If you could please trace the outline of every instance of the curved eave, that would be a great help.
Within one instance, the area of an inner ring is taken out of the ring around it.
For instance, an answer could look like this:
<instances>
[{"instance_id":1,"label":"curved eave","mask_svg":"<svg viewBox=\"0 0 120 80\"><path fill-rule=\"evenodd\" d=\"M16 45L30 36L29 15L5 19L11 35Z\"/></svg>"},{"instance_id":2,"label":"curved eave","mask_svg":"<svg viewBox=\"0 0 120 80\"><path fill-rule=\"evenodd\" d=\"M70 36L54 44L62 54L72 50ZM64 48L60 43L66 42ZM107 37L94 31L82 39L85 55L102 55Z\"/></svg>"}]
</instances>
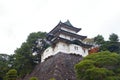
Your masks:
<instances>
[{"instance_id":1,"label":"curved eave","mask_svg":"<svg viewBox=\"0 0 120 80\"><path fill-rule=\"evenodd\" d=\"M57 25L58 26L56 26L48 33L52 33L60 29L62 27L60 25L62 24L61 20Z\"/></svg>"},{"instance_id":2,"label":"curved eave","mask_svg":"<svg viewBox=\"0 0 120 80\"><path fill-rule=\"evenodd\" d=\"M59 33L67 35L78 39L85 40L83 39L87 38L87 36L77 35L79 34L72 33L62 30L60 30Z\"/></svg>"},{"instance_id":3,"label":"curved eave","mask_svg":"<svg viewBox=\"0 0 120 80\"><path fill-rule=\"evenodd\" d=\"M93 46L91 45L85 44L78 40L70 41L72 40L65 39L60 37L56 37L52 42L53 45L60 41L61 42L63 42L69 44L75 44L81 46L85 48L89 48Z\"/></svg>"},{"instance_id":4,"label":"curved eave","mask_svg":"<svg viewBox=\"0 0 120 80\"><path fill-rule=\"evenodd\" d=\"M59 30L54 34L48 33L47 39L48 38L52 37L51 38L51 39L55 37L55 36L59 36L61 34L73 37L73 38L83 40L88 37L86 36L84 36L73 33L68 32L64 30L61 29Z\"/></svg>"},{"instance_id":5,"label":"curved eave","mask_svg":"<svg viewBox=\"0 0 120 80\"><path fill-rule=\"evenodd\" d=\"M68 25L64 23L60 24L63 26L61 27L64 27L68 29L73 30L77 33L78 32L82 29L81 28L77 28L73 26Z\"/></svg>"},{"instance_id":6,"label":"curved eave","mask_svg":"<svg viewBox=\"0 0 120 80\"><path fill-rule=\"evenodd\" d=\"M82 28L77 28L66 24L61 22L62 21L60 21L57 26L52 29L49 33L55 33L62 27L75 31L76 33L80 31L81 29Z\"/></svg>"},{"instance_id":7,"label":"curved eave","mask_svg":"<svg viewBox=\"0 0 120 80\"><path fill-rule=\"evenodd\" d=\"M73 43L79 45L83 46L85 48L91 48L93 46L91 45L82 43L82 42L78 40L74 40Z\"/></svg>"},{"instance_id":8,"label":"curved eave","mask_svg":"<svg viewBox=\"0 0 120 80\"><path fill-rule=\"evenodd\" d=\"M51 40L52 44L55 44L60 41L61 42L68 43L69 44L73 42L71 41L70 40L59 37L56 37L52 42Z\"/></svg>"}]
</instances>

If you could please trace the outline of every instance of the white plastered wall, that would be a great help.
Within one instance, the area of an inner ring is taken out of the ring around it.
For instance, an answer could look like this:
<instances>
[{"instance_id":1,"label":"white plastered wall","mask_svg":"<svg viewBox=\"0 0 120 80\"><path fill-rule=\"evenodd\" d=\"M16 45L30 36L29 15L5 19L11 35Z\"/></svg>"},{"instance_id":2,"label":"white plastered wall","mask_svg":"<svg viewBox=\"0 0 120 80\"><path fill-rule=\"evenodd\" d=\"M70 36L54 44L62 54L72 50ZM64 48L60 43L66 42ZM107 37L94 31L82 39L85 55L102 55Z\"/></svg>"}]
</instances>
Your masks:
<instances>
[{"instance_id":1,"label":"white plastered wall","mask_svg":"<svg viewBox=\"0 0 120 80\"><path fill-rule=\"evenodd\" d=\"M54 48L50 47L46 49L41 56L41 62L42 62L47 58L50 56L54 55L53 49Z\"/></svg>"},{"instance_id":2,"label":"white plastered wall","mask_svg":"<svg viewBox=\"0 0 120 80\"><path fill-rule=\"evenodd\" d=\"M59 37L64 38L70 40L70 36L65 35L61 34L60 33Z\"/></svg>"},{"instance_id":3,"label":"white plastered wall","mask_svg":"<svg viewBox=\"0 0 120 80\"><path fill-rule=\"evenodd\" d=\"M74 44L70 44L69 49L70 47L70 49L69 53L74 54L79 54L83 56L87 56L88 54L88 49L84 48L83 48L80 46Z\"/></svg>"},{"instance_id":4,"label":"white plastered wall","mask_svg":"<svg viewBox=\"0 0 120 80\"><path fill-rule=\"evenodd\" d=\"M62 34L60 34L59 37L64 38L70 40L76 40L74 39L76 38L72 37Z\"/></svg>"},{"instance_id":5,"label":"white plastered wall","mask_svg":"<svg viewBox=\"0 0 120 80\"><path fill-rule=\"evenodd\" d=\"M62 27L61 28L62 30L73 33L77 33L75 31Z\"/></svg>"},{"instance_id":6,"label":"white plastered wall","mask_svg":"<svg viewBox=\"0 0 120 80\"><path fill-rule=\"evenodd\" d=\"M45 50L41 57L41 62L42 62L47 58L50 56L57 54L59 52L63 52L69 54L78 54L83 56L83 57L88 55L88 49L84 48L83 48L80 46L73 44L67 44L62 42L58 42L55 47L55 48L50 47Z\"/></svg>"}]
</instances>

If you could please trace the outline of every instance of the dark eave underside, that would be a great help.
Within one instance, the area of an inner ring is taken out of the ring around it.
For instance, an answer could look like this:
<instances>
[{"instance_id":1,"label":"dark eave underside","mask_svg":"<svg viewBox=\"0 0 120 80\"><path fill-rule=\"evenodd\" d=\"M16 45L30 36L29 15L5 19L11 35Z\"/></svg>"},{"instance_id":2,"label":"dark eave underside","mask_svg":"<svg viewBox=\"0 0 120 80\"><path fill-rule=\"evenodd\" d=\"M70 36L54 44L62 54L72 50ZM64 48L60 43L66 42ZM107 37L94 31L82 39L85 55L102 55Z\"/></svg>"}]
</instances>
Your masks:
<instances>
[{"instance_id":1,"label":"dark eave underside","mask_svg":"<svg viewBox=\"0 0 120 80\"><path fill-rule=\"evenodd\" d=\"M60 41L66 43L70 44L74 44L79 45L85 48L89 48L93 46L91 45L85 44L78 40L73 40L73 41L65 39L60 37L56 37L52 42L53 45Z\"/></svg>"},{"instance_id":2,"label":"dark eave underside","mask_svg":"<svg viewBox=\"0 0 120 80\"><path fill-rule=\"evenodd\" d=\"M73 43L76 44L81 45L86 48L89 48L93 46L91 45L82 43L82 42L78 40L74 40Z\"/></svg>"}]
</instances>

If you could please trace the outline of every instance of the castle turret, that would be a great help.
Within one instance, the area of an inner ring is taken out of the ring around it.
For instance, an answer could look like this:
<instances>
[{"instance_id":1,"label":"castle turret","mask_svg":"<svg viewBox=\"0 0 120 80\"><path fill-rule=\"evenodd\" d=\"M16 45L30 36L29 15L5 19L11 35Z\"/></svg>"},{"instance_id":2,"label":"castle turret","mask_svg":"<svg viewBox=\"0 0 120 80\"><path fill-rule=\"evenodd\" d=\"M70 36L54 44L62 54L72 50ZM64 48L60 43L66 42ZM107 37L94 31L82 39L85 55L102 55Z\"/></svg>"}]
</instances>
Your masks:
<instances>
[{"instance_id":1,"label":"castle turret","mask_svg":"<svg viewBox=\"0 0 120 80\"><path fill-rule=\"evenodd\" d=\"M51 56L53 56L58 53L61 52L68 54L76 54L84 56L88 55L88 51L91 46L91 45L84 44L82 41L86 38L88 37L86 36L79 35L77 34L81 29L82 28L77 28L73 26L72 25L68 19L67 21L63 23L63 22L60 21L57 26L50 31L47 36L46 39L50 41L51 42L51 46L46 49L43 53L41 57L41 60L42 62L47 58Z\"/></svg>"}]
</instances>

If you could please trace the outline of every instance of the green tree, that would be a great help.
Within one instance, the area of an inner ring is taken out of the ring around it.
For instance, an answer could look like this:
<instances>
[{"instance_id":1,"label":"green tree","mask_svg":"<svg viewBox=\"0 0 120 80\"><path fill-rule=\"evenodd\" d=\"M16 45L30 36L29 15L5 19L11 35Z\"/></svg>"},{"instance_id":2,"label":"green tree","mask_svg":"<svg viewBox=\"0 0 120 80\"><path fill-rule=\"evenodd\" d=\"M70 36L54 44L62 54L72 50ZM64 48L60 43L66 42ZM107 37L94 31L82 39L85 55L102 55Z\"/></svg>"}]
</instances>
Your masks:
<instances>
[{"instance_id":1,"label":"green tree","mask_svg":"<svg viewBox=\"0 0 120 80\"><path fill-rule=\"evenodd\" d=\"M104 42L104 37L101 35L96 35L98 36L94 37L94 42L99 45L103 44Z\"/></svg>"},{"instance_id":2,"label":"green tree","mask_svg":"<svg viewBox=\"0 0 120 80\"><path fill-rule=\"evenodd\" d=\"M40 60L40 54L36 55L38 56L35 56L31 53L33 53L32 50L33 46L35 46L35 43L38 38L43 38L41 39L45 38L46 33L44 32L33 32L35 33L31 33L28 37L25 43L24 41L19 49L18 47L15 51L15 54L13 56L13 60L11 60L13 63L12 68L14 68L18 71L18 75L21 77L25 77L23 76L31 72L34 67L37 63L36 64L36 59L38 59L39 58Z\"/></svg>"},{"instance_id":3,"label":"green tree","mask_svg":"<svg viewBox=\"0 0 120 80\"><path fill-rule=\"evenodd\" d=\"M114 33L113 33L109 36L109 40L112 42L118 42L119 40L118 35Z\"/></svg>"},{"instance_id":4,"label":"green tree","mask_svg":"<svg viewBox=\"0 0 120 80\"><path fill-rule=\"evenodd\" d=\"M6 54L0 54L0 78L4 78L5 77L7 72L9 69L9 58L10 56Z\"/></svg>"},{"instance_id":5,"label":"green tree","mask_svg":"<svg viewBox=\"0 0 120 80\"><path fill-rule=\"evenodd\" d=\"M7 75L7 80L16 80L17 78L17 71L14 69L12 69L8 71L6 75Z\"/></svg>"},{"instance_id":6,"label":"green tree","mask_svg":"<svg viewBox=\"0 0 120 80\"><path fill-rule=\"evenodd\" d=\"M107 52L109 51L103 51L105 52L101 52L89 55L82 60L82 61L75 65L76 74L78 79L79 80L110 80L108 79L113 80L119 80L120 78L120 55L115 53Z\"/></svg>"},{"instance_id":7,"label":"green tree","mask_svg":"<svg viewBox=\"0 0 120 80\"><path fill-rule=\"evenodd\" d=\"M103 39L102 35L99 35L94 38L94 42L99 45L99 51L106 51L115 52L119 54L120 52L120 43L118 37L118 35L113 33L113 35L112 33L109 37L109 41L104 41L104 37Z\"/></svg>"},{"instance_id":8,"label":"green tree","mask_svg":"<svg viewBox=\"0 0 120 80\"><path fill-rule=\"evenodd\" d=\"M107 48L110 52L115 52L119 54L120 52L120 42L112 42L110 41Z\"/></svg>"}]
</instances>

